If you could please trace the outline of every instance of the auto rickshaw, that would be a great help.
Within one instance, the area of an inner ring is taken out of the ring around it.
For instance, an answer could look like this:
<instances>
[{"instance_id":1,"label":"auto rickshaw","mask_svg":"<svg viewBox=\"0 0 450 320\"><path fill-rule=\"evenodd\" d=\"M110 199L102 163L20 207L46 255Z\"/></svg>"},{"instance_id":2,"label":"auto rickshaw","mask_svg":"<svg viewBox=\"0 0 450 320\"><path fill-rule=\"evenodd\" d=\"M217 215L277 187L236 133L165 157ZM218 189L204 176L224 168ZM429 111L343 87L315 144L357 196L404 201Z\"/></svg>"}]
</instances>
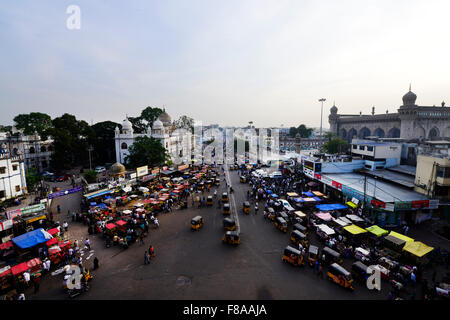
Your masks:
<instances>
[{"instance_id":1,"label":"auto rickshaw","mask_svg":"<svg viewBox=\"0 0 450 320\"><path fill-rule=\"evenodd\" d=\"M223 194L222 192L222 196L221 199L223 203L227 203L229 201L228 194L229 193L224 192Z\"/></svg>"},{"instance_id":2,"label":"auto rickshaw","mask_svg":"<svg viewBox=\"0 0 450 320\"><path fill-rule=\"evenodd\" d=\"M307 247L308 243L307 237L304 234L297 230L295 230L291 232L291 234L290 238L292 242L298 245L300 243L301 243L303 247Z\"/></svg>"},{"instance_id":3,"label":"auto rickshaw","mask_svg":"<svg viewBox=\"0 0 450 320\"><path fill-rule=\"evenodd\" d=\"M313 267L318 259L319 255L319 247L313 245L309 245L308 252L308 262L311 268L312 267Z\"/></svg>"},{"instance_id":4,"label":"auto rickshaw","mask_svg":"<svg viewBox=\"0 0 450 320\"><path fill-rule=\"evenodd\" d=\"M220 186L220 182L221 182L219 178L216 178L214 183L216 186Z\"/></svg>"},{"instance_id":5,"label":"auto rickshaw","mask_svg":"<svg viewBox=\"0 0 450 320\"><path fill-rule=\"evenodd\" d=\"M204 182L200 182L198 185L198 190L204 190L205 186Z\"/></svg>"},{"instance_id":6,"label":"auto rickshaw","mask_svg":"<svg viewBox=\"0 0 450 320\"><path fill-rule=\"evenodd\" d=\"M249 202L247 201L246 200L243 204L243 212L247 214L249 214L251 210L251 207Z\"/></svg>"},{"instance_id":7,"label":"auto rickshaw","mask_svg":"<svg viewBox=\"0 0 450 320\"><path fill-rule=\"evenodd\" d=\"M304 266L303 256L300 251L290 246L287 246L284 251L282 257L282 261L291 263L292 265L297 266Z\"/></svg>"},{"instance_id":8,"label":"auto rickshaw","mask_svg":"<svg viewBox=\"0 0 450 320\"><path fill-rule=\"evenodd\" d=\"M222 239L223 243L227 243L229 244L236 245L240 244L240 237L238 232L236 231L227 231L224 235Z\"/></svg>"},{"instance_id":9,"label":"auto rickshaw","mask_svg":"<svg viewBox=\"0 0 450 320\"><path fill-rule=\"evenodd\" d=\"M282 231L286 233L287 231L287 221L280 217L277 217L274 222L275 227Z\"/></svg>"},{"instance_id":10,"label":"auto rickshaw","mask_svg":"<svg viewBox=\"0 0 450 320\"><path fill-rule=\"evenodd\" d=\"M302 233L306 235L304 236L308 236L308 229L304 226L298 223L296 223L295 225L294 223L293 229L296 230L300 231Z\"/></svg>"},{"instance_id":11,"label":"auto rickshaw","mask_svg":"<svg viewBox=\"0 0 450 320\"><path fill-rule=\"evenodd\" d=\"M342 265L343 261L341 257L340 253L337 252L329 247L325 246L322 250L322 256L325 256L325 260L324 262L329 265L333 263L336 263Z\"/></svg>"},{"instance_id":12,"label":"auto rickshaw","mask_svg":"<svg viewBox=\"0 0 450 320\"><path fill-rule=\"evenodd\" d=\"M240 176L240 182L242 183L246 183L247 182L247 178L244 176Z\"/></svg>"},{"instance_id":13,"label":"auto rickshaw","mask_svg":"<svg viewBox=\"0 0 450 320\"><path fill-rule=\"evenodd\" d=\"M213 204L213 196L208 196L207 198L206 205L208 206L212 206Z\"/></svg>"},{"instance_id":14,"label":"auto rickshaw","mask_svg":"<svg viewBox=\"0 0 450 320\"><path fill-rule=\"evenodd\" d=\"M229 203L225 203L223 206L223 207L222 211L223 215L230 215L230 205Z\"/></svg>"},{"instance_id":15,"label":"auto rickshaw","mask_svg":"<svg viewBox=\"0 0 450 320\"><path fill-rule=\"evenodd\" d=\"M193 218L192 217L191 224L191 230L196 231L194 230L198 230L203 226L204 222L203 218L201 216L197 216Z\"/></svg>"},{"instance_id":16,"label":"auto rickshaw","mask_svg":"<svg viewBox=\"0 0 450 320\"><path fill-rule=\"evenodd\" d=\"M281 217L282 218L287 222L290 220L288 216L285 212L280 212L279 214L278 212L278 217Z\"/></svg>"},{"instance_id":17,"label":"auto rickshaw","mask_svg":"<svg viewBox=\"0 0 450 320\"><path fill-rule=\"evenodd\" d=\"M352 268L351 273L353 277L354 278L359 280L363 283L365 283L367 279L371 274L370 269L367 265L363 264L361 261L357 261L352 264Z\"/></svg>"},{"instance_id":18,"label":"auto rickshaw","mask_svg":"<svg viewBox=\"0 0 450 320\"><path fill-rule=\"evenodd\" d=\"M353 285L353 280L350 272L349 272L337 263L333 263L328 267L327 278L328 279L338 284L339 285L352 291L354 290Z\"/></svg>"},{"instance_id":19,"label":"auto rickshaw","mask_svg":"<svg viewBox=\"0 0 450 320\"><path fill-rule=\"evenodd\" d=\"M276 217L276 214L273 208L269 207L267 210L268 214L268 218L272 221L274 221Z\"/></svg>"},{"instance_id":20,"label":"auto rickshaw","mask_svg":"<svg viewBox=\"0 0 450 320\"><path fill-rule=\"evenodd\" d=\"M223 223L224 229L229 231L233 231L236 230L236 224L234 219L230 218L224 218Z\"/></svg>"}]
</instances>

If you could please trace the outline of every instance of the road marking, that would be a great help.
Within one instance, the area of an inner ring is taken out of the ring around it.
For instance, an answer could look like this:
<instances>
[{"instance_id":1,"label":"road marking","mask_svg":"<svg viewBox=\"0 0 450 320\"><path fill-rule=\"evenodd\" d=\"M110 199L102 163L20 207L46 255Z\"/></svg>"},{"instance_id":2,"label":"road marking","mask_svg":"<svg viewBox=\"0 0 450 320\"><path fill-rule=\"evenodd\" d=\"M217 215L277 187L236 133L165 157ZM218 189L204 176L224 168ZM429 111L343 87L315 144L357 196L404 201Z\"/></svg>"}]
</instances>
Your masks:
<instances>
[{"instance_id":1,"label":"road marking","mask_svg":"<svg viewBox=\"0 0 450 320\"><path fill-rule=\"evenodd\" d=\"M237 231L238 232L240 233L240 228L239 219L237 211L237 208L235 200L234 195L233 193L230 193L230 199L231 199L233 203L233 206L231 206L230 207L231 212L235 218ZM230 187L232 187L231 182L230 173L229 175L228 165L225 165L225 175L226 179L228 176L227 183L229 182ZM235 209L233 213L232 207L234 206ZM228 193L228 190L227 191Z\"/></svg>"}]
</instances>

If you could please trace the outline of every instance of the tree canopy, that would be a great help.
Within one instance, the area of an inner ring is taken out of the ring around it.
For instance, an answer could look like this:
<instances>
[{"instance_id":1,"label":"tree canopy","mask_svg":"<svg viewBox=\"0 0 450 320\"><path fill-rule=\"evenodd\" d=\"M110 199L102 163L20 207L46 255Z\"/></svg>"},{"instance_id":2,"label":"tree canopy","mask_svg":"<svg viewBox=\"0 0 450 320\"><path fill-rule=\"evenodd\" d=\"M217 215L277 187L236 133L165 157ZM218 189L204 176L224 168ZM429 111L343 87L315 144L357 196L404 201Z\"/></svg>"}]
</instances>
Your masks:
<instances>
[{"instance_id":1,"label":"tree canopy","mask_svg":"<svg viewBox=\"0 0 450 320\"><path fill-rule=\"evenodd\" d=\"M348 146L348 143L344 140L338 137L333 137L323 144L323 150L327 153L332 154L343 153Z\"/></svg>"},{"instance_id":2,"label":"tree canopy","mask_svg":"<svg viewBox=\"0 0 450 320\"><path fill-rule=\"evenodd\" d=\"M178 128L182 128L188 130L190 130L193 134L194 130L194 119L189 117L185 115L184 115L179 118L179 119L175 121L175 127Z\"/></svg>"},{"instance_id":3,"label":"tree canopy","mask_svg":"<svg viewBox=\"0 0 450 320\"><path fill-rule=\"evenodd\" d=\"M301 138L308 138L311 136L313 129L314 128L308 128L303 124L302 124L297 127L291 127L289 131L289 135L292 137L294 137L299 133Z\"/></svg>"},{"instance_id":4,"label":"tree canopy","mask_svg":"<svg viewBox=\"0 0 450 320\"><path fill-rule=\"evenodd\" d=\"M52 120L50 116L44 113L36 112L32 112L28 114L19 114L13 119L15 123L15 127L19 129L23 130L25 135L33 135L36 131L40 135L46 137L46 130L52 127Z\"/></svg>"},{"instance_id":5,"label":"tree canopy","mask_svg":"<svg viewBox=\"0 0 450 320\"><path fill-rule=\"evenodd\" d=\"M142 110L140 116L136 117L128 117L129 121L131 122L133 127L133 131L136 133L145 133L150 125L151 126L152 126L154 121L162 114L163 110L159 108L155 107L151 107L149 106Z\"/></svg>"},{"instance_id":6,"label":"tree canopy","mask_svg":"<svg viewBox=\"0 0 450 320\"><path fill-rule=\"evenodd\" d=\"M137 137L134 142L129 148L129 155L125 159L125 161L129 167L134 168L147 165L151 167L160 165L170 158L166 150L159 140L152 137L143 136L141 137Z\"/></svg>"},{"instance_id":7,"label":"tree canopy","mask_svg":"<svg viewBox=\"0 0 450 320\"><path fill-rule=\"evenodd\" d=\"M110 121L102 121L104 122L99 122L93 125L92 128L94 130L96 137L95 141L93 145L94 149L94 158L95 163L102 164L109 162L115 162L115 129L117 126L120 130L122 126L120 124Z\"/></svg>"}]
</instances>

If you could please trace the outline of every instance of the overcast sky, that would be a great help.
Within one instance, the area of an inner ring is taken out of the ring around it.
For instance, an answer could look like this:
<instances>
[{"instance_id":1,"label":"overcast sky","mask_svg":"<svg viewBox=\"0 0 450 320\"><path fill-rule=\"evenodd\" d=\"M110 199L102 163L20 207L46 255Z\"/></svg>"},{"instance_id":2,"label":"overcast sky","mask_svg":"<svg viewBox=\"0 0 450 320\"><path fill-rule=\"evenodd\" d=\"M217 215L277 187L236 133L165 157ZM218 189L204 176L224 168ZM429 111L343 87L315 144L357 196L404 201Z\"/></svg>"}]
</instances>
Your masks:
<instances>
[{"instance_id":1,"label":"overcast sky","mask_svg":"<svg viewBox=\"0 0 450 320\"><path fill-rule=\"evenodd\" d=\"M450 1L425 0L353 1L255 0L97 1L93 0L27 1L2 1L0 8L0 124L9 125L16 114L37 111L47 113L53 118L67 112L90 123L108 120L121 122L126 114L136 117L145 106L165 107L174 120L184 114L208 124L243 125L252 120L257 127L304 124L316 127L320 125L320 98L325 97L323 126L328 127L329 110L335 100L340 113L370 113L373 105L377 113L396 112L411 82L419 105L439 105L444 100L450 104L450 24L448 20ZM81 30L70 30L66 28L67 8L72 3L81 8Z\"/></svg>"}]
</instances>

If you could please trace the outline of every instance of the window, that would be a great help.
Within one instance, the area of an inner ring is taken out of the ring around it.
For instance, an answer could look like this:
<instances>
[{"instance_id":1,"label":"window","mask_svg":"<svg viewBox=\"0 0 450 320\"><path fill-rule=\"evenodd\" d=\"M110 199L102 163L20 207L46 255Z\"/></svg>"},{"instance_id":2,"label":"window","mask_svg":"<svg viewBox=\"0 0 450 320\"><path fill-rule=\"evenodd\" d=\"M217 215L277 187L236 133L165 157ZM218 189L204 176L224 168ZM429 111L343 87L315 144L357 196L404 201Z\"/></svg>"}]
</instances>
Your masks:
<instances>
[{"instance_id":1,"label":"window","mask_svg":"<svg viewBox=\"0 0 450 320\"><path fill-rule=\"evenodd\" d=\"M366 164L364 165L366 169L371 169L372 168L371 165Z\"/></svg>"},{"instance_id":2,"label":"window","mask_svg":"<svg viewBox=\"0 0 450 320\"><path fill-rule=\"evenodd\" d=\"M367 148L367 152L368 151L372 152L374 149L374 147L372 146L368 146Z\"/></svg>"},{"instance_id":3,"label":"window","mask_svg":"<svg viewBox=\"0 0 450 320\"><path fill-rule=\"evenodd\" d=\"M357 145L353 145L353 149L357 150L355 149L357 149Z\"/></svg>"},{"instance_id":4,"label":"window","mask_svg":"<svg viewBox=\"0 0 450 320\"><path fill-rule=\"evenodd\" d=\"M6 167L0 167L0 174L5 174L6 172Z\"/></svg>"},{"instance_id":5,"label":"window","mask_svg":"<svg viewBox=\"0 0 450 320\"><path fill-rule=\"evenodd\" d=\"M365 149L365 147L361 145L360 147L359 145L359 150L360 150L364 151Z\"/></svg>"},{"instance_id":6,"label":"window","mask_svg":"<svg viewBox=\"0 0 450 320\"><path fill-rule=\"evenodd\" d=\"M384 169L384 166L377 166L376 168L377 170Z\"/></svg>"},{"instance_id":7,"label":"window","mask_svg":"<svg viewBox=\"0 0 450 320\"><path fill-rule=\"evenodd\" d=\"M45 146L41 146L41 152L46 152L47 150Z\"/></svg>"},{"instance_id":8,"label":"window","mask_svg":"<svg viewBox=\"0 0 450 320\"><path fill-rule=\"evenodd\" d=\"M20 192L21 188L20 189L20 185L16 185L18 186L15 186L15 190L16 192Z\"/></svg>"},{"instance_id":9,"label":"window","mask_svg":"<svg viewBox=\"0 0 450 320\"><path fill-rule=\"evenodd\" d=\"M42 168L47 168L47 161L42 161Z\"/></svg>"},{"instance_id":10,"label":"window","mask_svg":"<svg viewBox=\"0 0 450 320\"><path fill-rule=\"evenodd\" d=\"M53 151L53 148L51 144L49 147L48 145L48 151Z\"/></svg>"},{"instance_id":11,"label":"window","mask_svg":"<svg viewBox=\"0 0 450 320\"><path fill-rule=\"evenodd\" d=\"M12 165L13 171L17 171L18 167L18 165L14 164L16 165Z\"/></svg>"},{"instance_id":12,"label":"window","mask_svg":"<svg viewBox=\"0 0 450 320\"><path fill-rule=\"evenodd\" d=\"M35 148L34 147L30 147L29 152L30 154L34 154L35 152Z\"/></svg>"},{"instance_id":13,"label":"window","mask_svg":"<svg viewBox=\"0 0 450 320\"><path fill-rule=\"evenodd\" d=\"M437 177L444 178L450 178L450 167L438 167L437 172Z\"/></svg>"},{"instance_id":14,"label":"window","mask_svg":"<svg viewBox=\"0 0 450 320\"><path fill-rule=\"evenodd\" d=\"M4 198L5 196L5 191L4 190L0 190L0 198Z\"/></svg>"},{"instance_id":15,"label":"window","mask_svg":"<svg viewBox=\"0 0 450 320\"><path fill-rule=\"evenodd\" d=\"M121 145L121 149L127 149L127 145L124 141Z\"/></svg>"}]
</instances>

